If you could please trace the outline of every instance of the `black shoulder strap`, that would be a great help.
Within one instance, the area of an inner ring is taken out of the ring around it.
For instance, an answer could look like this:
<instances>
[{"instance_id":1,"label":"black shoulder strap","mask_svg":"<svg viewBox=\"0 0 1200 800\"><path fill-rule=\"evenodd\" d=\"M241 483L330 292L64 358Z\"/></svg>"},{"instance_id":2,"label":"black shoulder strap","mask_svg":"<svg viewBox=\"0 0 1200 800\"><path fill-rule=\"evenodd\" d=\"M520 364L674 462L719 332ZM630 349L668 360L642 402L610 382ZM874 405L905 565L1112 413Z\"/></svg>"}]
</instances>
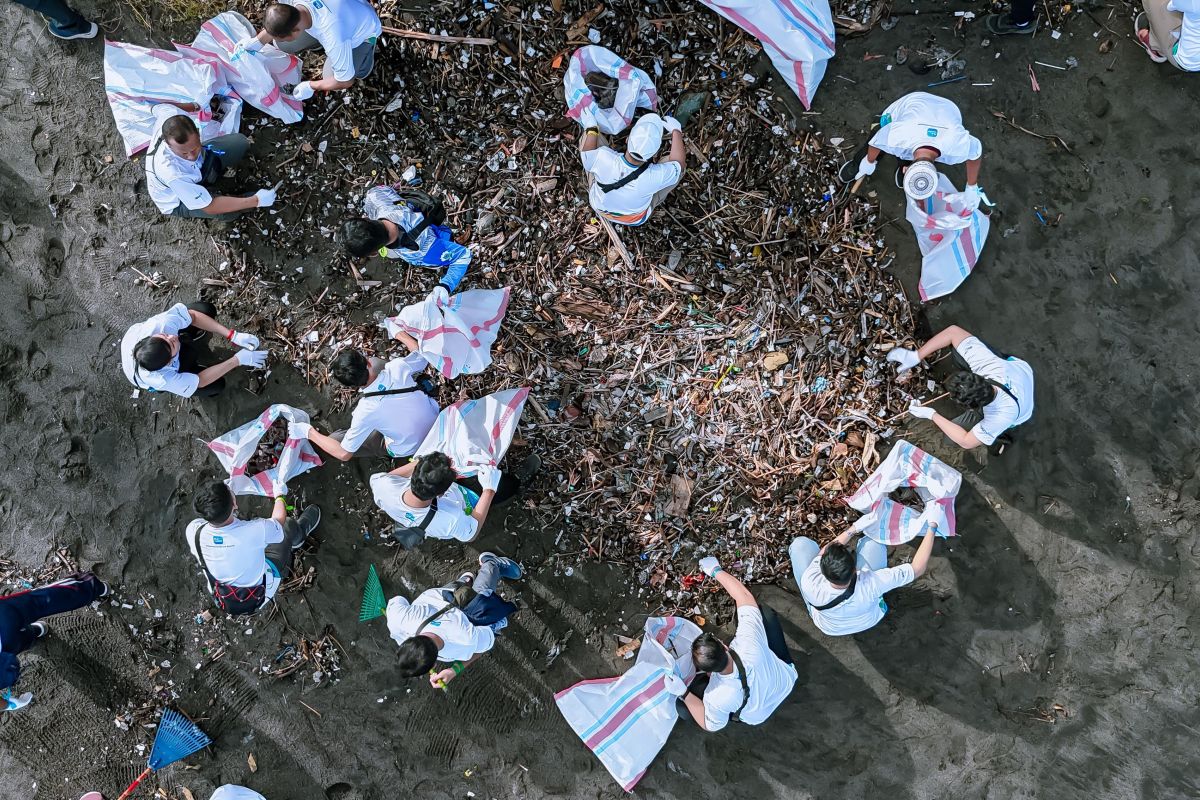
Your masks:
<instances>
[{"instance_id":1,"label":"black shoulder strap","mask_svg":"<svg viewBox=\"0 0 1200 800\"><path fill-rule=\"evenodd\" d=\"M730 646L729 651L730 655L733 660L738 673L743 692L743 699L737 710L730 717L735 721L741 722L740 715L748 703L750 695L747 672L739 655Z\"/></svg>"},{"instance_id":2,"label":"black shoulder strap","mask_svg":"<svg viewBox=\"0 0 1200 800\"><path fill-rule=\"evenodd\" d=\"M437 499L435 496L432 500L428 511L421 523L417 526L420 531L425 532L431 523L436 514L438 508Z\"/></svg>"},{"instance_id":3,"label":"black shoulder strap","mask_svg":"<svg viewBox=\"0 0 1200 800\"><path fill-rule=\"evenodd\" d=\"M1020 402L1012 391L1005 385L993 379L985 377L985 381L1006 393L1017 405L1020 410Z\"/></svg>"},{"instance_id":4,"label":"black shoulder strap","mask_svg":"<svg viewBox=\"0 0 1200 800\"><path fill-rule=\"evenodd\" d=\"M214 586L217 582L208 568L200 543L200 534L209 523L205 522L197 529L194 539L194 542L197 556L201 566L210 584Z\"/></svg>"},{"instance_id":5,"label":"black shoulder strap","mask_svg":"<svg viewBox=\"0 0 1200 800\"><path fill-rule=\"evenodd\" d=\"M391 395L396 395L420 391L421 387L418 385L413 385L415 386L399 389L394 389L379 391L363 393L361 397L373 397Z\"/></svg>"},{"instance_id":6,"label":"black shoulder strap","mask_svg":"<svg viewBox=\"0 0 1200 800\"><path fill-rule=\"evenodd\" d=\"M456 603L452 602L446 603L448 604L424 620L417 628L413 635L415 637L428 625L451 610L458 607Z\"/></svg>"},{"instance_id":7,"label":"black shoulder strap","mask_svg":"<svg viewBox=\"0 0 1200 800\"><path fill-rule=\"evenodd\" d=\"M601 183L597 181L597 185L605 193L611 192L623 187L642 175L652 165L653 161L645 161L631 172L615 182L610 184Z\"/></svg>"},{"instance_id":8,"label":"black shoulder strap","mask_svg":"<svg viewBox=\"0 0 1200 800\"><path fill-rule=\"evenodd\" d=\"M839 595L829 602L820 606L813 606L813 610L823 611L837 606L850 598L854 593L856 587L857 575L857 570L853 575L846 589Z\"/></svg>"}]
</instances>

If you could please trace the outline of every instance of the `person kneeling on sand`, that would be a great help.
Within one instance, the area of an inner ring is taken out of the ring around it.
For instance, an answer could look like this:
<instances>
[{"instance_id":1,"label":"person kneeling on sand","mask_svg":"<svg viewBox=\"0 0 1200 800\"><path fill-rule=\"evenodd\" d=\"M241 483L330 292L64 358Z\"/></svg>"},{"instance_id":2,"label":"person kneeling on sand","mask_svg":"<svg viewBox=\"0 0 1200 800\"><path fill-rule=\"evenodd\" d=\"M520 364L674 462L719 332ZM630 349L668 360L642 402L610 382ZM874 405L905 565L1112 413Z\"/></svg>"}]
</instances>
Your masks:
<instances>
[{"instance_id":1,"label":"person kneeling on sand","mask_svg":"<svg viewBox=\"0 0 1200 800\"><path fill-rule=\"evenodd\" d=\"M908 412L915 417L931 420L947 437L965 449L992 445L1006 435L1006 431L1029 420L1034 409L1034 378L1031 365L1016 357L998 355L977 338L961 327L952 325L937 334L916 351L897 347L887 353L887 359L897 363L901 374L946 346L953 347L955 361L962 369L948 379L947 388L952 399L969 409L953 420L943 417L931 407L913 402Z\"/></svg>"},{"instance_id":2,"label":"person kneeling on sand","mask_svg":"<svg viewBox=\"0 0 1200 800\"><path fill-rule=\"evenodd\" d=\"M426 590L410 602L398 595L387 603L386 617L390 635L399 645L399 667L402 677L412 677L428 674L431 685L439 689L462 673L464 669L493 647L496 633L507 625L507 618L517 610L517 606L495 594L500 579L517 580L523 576L523 569L514 560L486 552L479 557L480 568L477 577L468 571L443 587ZM438 660L451 665L436 673L433 667Z\"/></svg>"},{"instance_id":3,"label":"person kneeling on sand","mask_svg":"<svg viewBox=\"0 0 1200 800\"><path fill-rule=\"evenodd\" d=\"M781 625L775 612L767 606L760 606L744 584L721 568L717 559L711 556L699 560L700 567L707 576L716 580L735 602L737 619L736 634L728 646L711 633L704 633L692 642L692 660L699 674L677 702L677 711L682 719L692 718L702 729L711 732L721 730L731 720L753 725L762 724L789 695L797 679L797 672L785 641Z\"/></svg>"},{"instance_id":4,"label":"person kneeling on sand","mask_svg":"<svg viewBox=\"0 0 1200 800\"><path fill-rule=\"evenodd\" d=\"M1157 63L1169 62L1172 66L1185 71L1200 71L1200 0L1143 0L1144 12L1138 15L1134 24L1137 38L1151 60ZM1143 26L1143 16L1148 20L1148 26Z\"/></svg>"},{"instance_id":5,"label":"person kneeling on sand","mask_svg":"<svg viewBox=\"0 0 1200 800\"><path fill-rule=\"evenodd\" d=\"M227 328L215 320L216 310L211 303L197 302L190 304L177 303L169 309L129 328L124 335L120 347L123 373L134 386L151 391L168 392L185 397L198 396L211 397L220 393L225 386L224 375L238 366L263 368L269 351L256 349L261 344L257 336ZM235 355L214 365L202 368L199 364L198 344L210 335L215 334L241 348Z\"/></svg>"},{"instance_id":6,"label":"person kneeling on sand","mask_svg":"<svg viewBox=\"0 0 1200 800\"><path fill-rule=\"evenodd\" d=\"M931 555L936 527L929 525L911 563L887 568L887 547L876 541L864 536L853 554L847 546L855 532L848 530L823 547L808 537L797 537L791 544L789 550L794 577L814 623L823 633L832 636L849 635L869 629L881 621L888 609L883 597L886 592L911 583L926 572Z\"/></svg>"},{"instance_id":7,"label":"person kneeling on sand","mask_svg":"<svg viewBox=\"0 0 1200 800\"><path fill-rule=\"evenodd\" d=\"M626 154L622 154L607 146L598 129L594 127L586 129L580 144L582 164L592 179L588 200L597 214L612 223L629 226L639 226L649 219L654 208L662 203L668 194L681 180L686 161L686 156L681 124L672 117L662 118L652 113L641 116L628 134ZM669 154L658 162L652 161L660 149L664 130L671 132L671 145Z\"/></svg>"},{"instance_id":8,"label":"person kneeling on sand","mask_svg":"<svg viewBox=\"0 0 1200 800\"><path fill-rule=\"evenodd\" d=\"M289 430L290 437L307 439L326 453L342 461L357 457L393 458L410 456L416 451L436 420L440 408L431 394L434 384L428 377L420 374L430 365L418 352L416 339L401 331L395 336L409 347L411 355L385 362L352 349L341 350L330 367L331 375L342 385L360 390L360 398L352 414L350 427L327 436L308 423L290 423Z\"/></svg>"},{"instance_id":9,"label":"person kneeling on sand","mask_svg":"<svg viewBox=\"0 0 1200 800\"><path fill-rule=\"evenodd\" d=\"M215 481L201 487L194 497L193 508L202 517L189 523L186 532L189 548L204 571L210 591L218 607L232 615L252 614L260 610L274 597L279 586L290 574L295 550L300 548L320 522L321 512L317 505L309 505L296 519L288 518L285 496L276 497L271 518L244 520L236 518L236 497L225 482Z\"/></svg>"}]
</instances>

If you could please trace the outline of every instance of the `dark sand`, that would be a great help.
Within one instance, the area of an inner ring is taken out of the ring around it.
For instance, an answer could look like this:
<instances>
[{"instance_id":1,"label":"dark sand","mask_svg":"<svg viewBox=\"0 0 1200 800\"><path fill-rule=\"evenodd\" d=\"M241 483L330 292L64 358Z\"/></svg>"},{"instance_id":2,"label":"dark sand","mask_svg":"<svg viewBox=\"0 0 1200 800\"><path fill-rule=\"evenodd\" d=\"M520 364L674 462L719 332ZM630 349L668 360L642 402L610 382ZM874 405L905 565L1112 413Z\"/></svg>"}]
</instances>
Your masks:
<instances>
[{"instance_id":1,"label":"dark sand","mask_svg":"<svg viewBox=\"0 0 1200 800\"><path fill-rule=\"evenodd\" d=\"M708 735L681 725L636 792L650 798L1179 798L1200 796L1194 641L1200 475L1196 475L1197 259L1189 229L1198 210L1192 137L1198 89L1193 78L1149 62L1131 40L1124 8L1092 12L1116 32L1113 52L1099 55L1093 20L1075 15L1066 35L981 45L981 22L954 45L946 5L924 1L893 30L843 42L804 125L855 144L888 101L937 79L886 66L898 44L963 46L970 79L937 90L960 104L968 127L985 143L984 185L1001 210L979 269L957 293L927 309L931 327L957 322L1033 364L1038 380L1038 409L1010 453L969 477L958 506L961 538L937 549L929 577L895 595L886 622L866 634L836 641L816 634L790 585L757 590L784 616L802 677L793 697L767 725ZM631 579L611 566L591 565L566 578L544 569L519 587L526 608L492 655L444 695L394 678L384 625L357 623L359 588L369 562L377 564L389 593L426 587L470 563L476 547L436 546L408 555L366 541L341 507L359 507L369 464L326 468L301 484L325 508L314 588L282 599L283 618L200 629L191 618L207 605L182 540L193 484L216 465L194 441L226 430L262 408L239 374L218 403L132 400L114 349L128 323L195 293L214 256L205 226L161 219L141 189L143 164L124 159L102 92L100 43L54 43L24 8L0 5L0 198L0 240L5 286L0 293L1 553L36 566L59 544L117 584L129 609L107 607L60 620L48 645L26 656L24 687L37 693L34 706L0 721L0 797L50 800L101 787L113 797L140 768L135 737L112 724L127 707L170 698L214 735L215 747L158 777L173 799L187 786L198 800L222 782L245 783L275 800L371 798L614 798L623 793L559 718L551 693L581 678L619 673L612 633L639 629L648 609L624 597ZM300 634L316 638L328 625L347 650L340 682L259 679L259 667ZM879 192L899 275L911 291L916 275L915 246L886 160L869 186ZM539 565L557 531L526 530L514 514L478 542ZM287 369L274 371L267 396L317 408L327 403ZM1061 134L1076 152L1067 155L992 118L994 108L1036 131ZM168 297L135 284L131 267L162 274L181 287ZM1069 73L1037 67L1042 91L1031 93L1025 65L1035 59L1062 65L1070 54L1081 64ZM203 638L230 638L225 657L201 671ZM1063 212L1061 226L1041 227L1030 210L1043 203Z\"/></svg>"}]
</instances>

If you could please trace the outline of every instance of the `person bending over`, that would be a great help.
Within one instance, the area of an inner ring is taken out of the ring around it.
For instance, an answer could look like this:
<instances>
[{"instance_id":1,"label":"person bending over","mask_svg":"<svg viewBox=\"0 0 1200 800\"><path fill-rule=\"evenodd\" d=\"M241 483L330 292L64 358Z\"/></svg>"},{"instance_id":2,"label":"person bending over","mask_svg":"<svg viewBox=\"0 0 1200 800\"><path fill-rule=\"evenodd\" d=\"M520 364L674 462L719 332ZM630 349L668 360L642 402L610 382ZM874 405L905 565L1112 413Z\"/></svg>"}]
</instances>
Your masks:
<instances>
[{"instance_id":1,"label":"person bending over","mask_svg":"<svg viewBox=\"0 0 1200 800\"><path fill-rule=\"evenodd\" d=\"M596 127L586 129L580 144L582 165L592 178L589 200L597 214L613 223L629 226L639 226L649 219L654 208L661 204L681 179L686 161L685 146L680 123L672 117L662 118L652 113L641 116L629 133L626 152L622 154L608 146ZM652 161L660 149L664 130L671 132L670 153L658 162Z\"/></svg>"},{"instance_id":2,"label":"person bending over","mask_svg":"<svg viewBox=\"0 0 1200 800\"><path fill-rule=\"evenodd\" d=\"M423 538L448 539L470 542L478 538L493 503L511 498L519 488L520 481L494 467L481 467L474 478L458 478L449 457L436 452L419 457L390 472L371 475L370 482L375 502L397 524L392 536L407 548L415 547Z\"/></svg>"}]
</instances>

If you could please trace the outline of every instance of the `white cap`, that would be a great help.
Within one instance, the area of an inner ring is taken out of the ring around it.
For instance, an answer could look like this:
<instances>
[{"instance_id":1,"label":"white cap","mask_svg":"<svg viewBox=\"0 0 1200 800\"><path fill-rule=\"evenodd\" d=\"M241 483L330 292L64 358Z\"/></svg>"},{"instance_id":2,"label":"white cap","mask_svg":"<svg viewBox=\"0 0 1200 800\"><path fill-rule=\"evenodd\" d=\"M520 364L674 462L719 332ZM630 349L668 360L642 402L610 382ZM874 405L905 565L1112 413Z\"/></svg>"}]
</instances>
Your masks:
<instances>
[{"instance_id":1,"label":"white cap","mask_svg":"<svg viewBox=\"0 0 1200 800\"><path fill-rule=\"evenodd\" d=\"M634 125L628 137L627 152L631 155L644 161L651 160L658 152L662 143L664 129L662 119L657 113L649 113L640 117Z\"/></svg>"},{"instance_id":2,"label":"white cap","mask_svg":"<svg viewBox=\"0 0 1200 800\"><path fill-rule=\"evenodd\" d=\"M924 200L935 193L938 185L938 173L932 162L926 161L916 161L909 166L904 174L903 187L907 196L914 200Z\"/></svg>"}]
</instances>

